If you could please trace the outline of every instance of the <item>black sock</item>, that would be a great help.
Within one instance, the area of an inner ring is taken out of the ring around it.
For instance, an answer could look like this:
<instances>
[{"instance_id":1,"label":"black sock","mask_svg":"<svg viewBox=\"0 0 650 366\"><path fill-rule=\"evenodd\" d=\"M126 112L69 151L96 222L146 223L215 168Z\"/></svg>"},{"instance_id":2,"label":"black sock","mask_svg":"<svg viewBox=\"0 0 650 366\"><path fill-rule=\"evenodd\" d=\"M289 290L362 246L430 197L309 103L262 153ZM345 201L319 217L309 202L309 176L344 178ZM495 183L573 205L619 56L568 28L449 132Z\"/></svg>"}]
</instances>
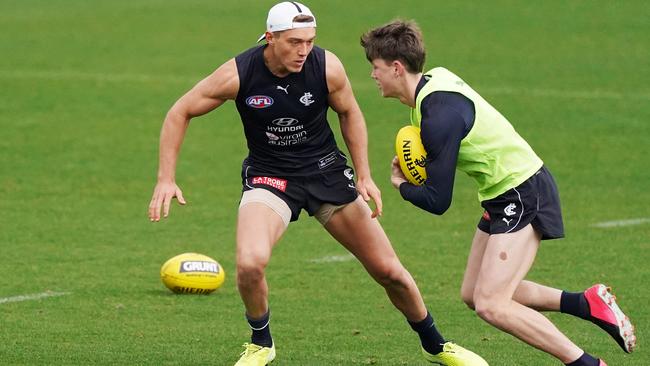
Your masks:
<instances>
[{"instance_id":1,"label":"black sock","mask_svg":"<svg viewBox=\"0 0 650 366\"><path fill-rule=\"evenodd\" d=\"M571 366L599 366L600 363L599 360L593 357L587 353L585 351L582 356L575 361L564 365Z\"/></svg>"},{"instance_id":2,"label":"black sock","mask_svg":"<svg viewBox=\"0 0 650 366\"><path fill-rule=\"evenodd\" d=\"M273 343L270 331L270 310L264 315L258 319L253 319L246 314L247 320L252 331L251 343L255 344L259 346L267 347L271 347Z\"/></svg>"},{"instance_id":3,"label":"black sock","mask_svg":"<svg viewBox=\"0 0 650 366\"><path fill-rule=\"evenodd\" d=\"M575 316L586 320L590 320L591 318L589 305L583 293L572 293L563 291L561 295L560 311L563 313L570 314Z\"/></svg>"},{"instance_id":4,"label":"black sock","mask_svg":"<svg viewBox=\"0 0 650 366\"><path fill-rule=\"evenodd\" d=\"M441 334L439 333L429 312L427 310L427 315L422 321L416 322L409 322L412 329L417 332L420 338L422 346L428 353L435 355L442 352L445 341Z\"/></svg>"}]
</instances>

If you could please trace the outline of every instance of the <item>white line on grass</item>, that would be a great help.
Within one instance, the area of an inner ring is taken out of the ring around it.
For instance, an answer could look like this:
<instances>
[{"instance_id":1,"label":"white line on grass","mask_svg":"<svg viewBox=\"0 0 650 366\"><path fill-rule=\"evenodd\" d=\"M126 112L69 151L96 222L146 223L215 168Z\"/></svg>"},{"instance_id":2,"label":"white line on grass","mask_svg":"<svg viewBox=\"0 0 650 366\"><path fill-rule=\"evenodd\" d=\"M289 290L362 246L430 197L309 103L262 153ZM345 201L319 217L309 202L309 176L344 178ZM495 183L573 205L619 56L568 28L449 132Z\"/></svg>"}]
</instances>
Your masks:
<instances>
[{"instance_id":1,"label":"white line on grass","mask_svg":"<svg viewBox=\"0 0 650 366\"><path fill-rule=\"evenodd\" d=\"M18 302L33 300L36 300L44 298L62 296L70 294L70 292L58 292L46 291L46 292L35 294L22 295L9 297L0 298L0 304Z\"/></svg>"},{"instance_id":2,"label":"white line on grass","mask_svg":"<svg viewBox=\"0 0 650 366\"><path fill-rule=\"evenodd\" d=\"M619 227L628 226L639 225L641 224L650 223L650 218L638 218L634 219L619 220L602 222L591 225L592 227L605 228Z\"/></svg>"},{"instance_id":3,"label":"white line on grass","mask_svg":"<svg viewBox=\"0 0 650 366\"><path fill-rule=\"evenodd\" d=\"M352 260L356 258L351 254L348 254L344 255L338 255L328 256L320 258L314 259L309 260L309 262L314 263L323 263L342 262L346 262Z\"/></svg>"}]
</instances>

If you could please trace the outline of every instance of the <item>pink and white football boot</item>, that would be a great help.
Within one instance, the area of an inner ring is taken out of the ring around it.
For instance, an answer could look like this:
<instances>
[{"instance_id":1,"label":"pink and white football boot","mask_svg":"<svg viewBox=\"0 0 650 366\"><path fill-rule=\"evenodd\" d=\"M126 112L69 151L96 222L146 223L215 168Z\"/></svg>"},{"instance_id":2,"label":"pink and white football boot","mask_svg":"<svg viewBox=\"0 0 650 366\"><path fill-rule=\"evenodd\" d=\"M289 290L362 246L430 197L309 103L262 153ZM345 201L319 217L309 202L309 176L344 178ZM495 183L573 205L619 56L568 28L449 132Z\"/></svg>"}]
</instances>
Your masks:
<instances>
[{"instance_id":1,"label":"pink and white football boot","mask_svg":"<svg viewBox=\"0 0 650 366\"><path fill-rule=\"evenodd\" d=\"M590 320L611 335L626 353L632 353L636 344L636 337L634 333L634 327L627 316L625 315L616 302L616 298L611 292L612 289L602 284L596 284L585 291L584 295L590 307ZM601 366L606 365L601 359Z\"/></svg>"}]
</instances>

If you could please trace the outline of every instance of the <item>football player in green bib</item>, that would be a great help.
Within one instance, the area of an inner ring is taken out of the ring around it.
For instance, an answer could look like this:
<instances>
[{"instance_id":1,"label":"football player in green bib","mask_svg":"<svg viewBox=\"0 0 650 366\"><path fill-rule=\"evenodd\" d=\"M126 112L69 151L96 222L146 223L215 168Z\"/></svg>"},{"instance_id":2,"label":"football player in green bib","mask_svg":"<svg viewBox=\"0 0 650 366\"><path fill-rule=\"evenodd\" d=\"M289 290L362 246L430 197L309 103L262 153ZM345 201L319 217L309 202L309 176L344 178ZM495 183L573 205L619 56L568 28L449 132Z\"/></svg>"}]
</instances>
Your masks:
<instances>
[{"instance_id":1,"label":"football player in green bib","mask_svg":"<svg viewBox=\"0 0 650 366\"><path fill-rule=\"evenodd\" d=\"M566 292L525 280L542 240L561 238L564 234L559 197L556 185L548 169L525 140L516 132L508 120L460 78L445 68L438 67L423 73L425 53L421 32L415 22L396 21L371 30L362 36L361 43L372 66L372 77L377 83L383 97L397 99L411 108L411 123L420 129L421 140L426 151L426 180L421 186L409 183L399 167L398 158L393 159L391 182L404 199L425 210L438 215L443 214L450 206L456 169L466 173L478 183L478 198L484 211L474 235L461 290L462 300L486 322L555 357L565 364L573 366L603 366L605 362L586 353L556 328L554 324L538 311L560 311L595 323L612 336L626 353L632 352L636 341L632 324L618 306L608 287L599 283L582 292Z\"/></svg>"}]
</instances>

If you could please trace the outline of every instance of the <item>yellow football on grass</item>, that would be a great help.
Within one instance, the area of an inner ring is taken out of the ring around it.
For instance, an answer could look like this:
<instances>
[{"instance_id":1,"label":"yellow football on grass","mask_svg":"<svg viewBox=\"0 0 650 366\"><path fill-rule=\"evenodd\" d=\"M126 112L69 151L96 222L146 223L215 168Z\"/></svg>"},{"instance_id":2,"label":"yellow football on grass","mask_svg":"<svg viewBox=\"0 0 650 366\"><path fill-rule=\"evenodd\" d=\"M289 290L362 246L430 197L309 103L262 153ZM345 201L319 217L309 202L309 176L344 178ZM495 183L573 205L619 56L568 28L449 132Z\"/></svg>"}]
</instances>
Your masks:
<instances>
[{"instance_id":1,"label":"yellow football on grass","mask_svg":"<svg viewBox=\"0 0 650 366\"><path fill-rule=\"evenodd\" d=\"M183 253L172 258L165 262L161 268L160 273L162 281L167 288L176 293L203 294L208 294L214 291L222 285L225 279L225 272L219 263L210 257L196 253Z\"/></svg>"},{"instance_id":2,"label":"yellow football on grass","mask_svg":"<svg viewBox=\"0 0 650 366\"><path fill-rule=\"evenodd\" d=\"M424 183L426 179L426 151L422 143L420 133L420 128L413 126L405 126L398 131L396 138L396 154L398 158L401 170L409 182L416 185L420 185Z\"/></svg>"}]
</instances>

